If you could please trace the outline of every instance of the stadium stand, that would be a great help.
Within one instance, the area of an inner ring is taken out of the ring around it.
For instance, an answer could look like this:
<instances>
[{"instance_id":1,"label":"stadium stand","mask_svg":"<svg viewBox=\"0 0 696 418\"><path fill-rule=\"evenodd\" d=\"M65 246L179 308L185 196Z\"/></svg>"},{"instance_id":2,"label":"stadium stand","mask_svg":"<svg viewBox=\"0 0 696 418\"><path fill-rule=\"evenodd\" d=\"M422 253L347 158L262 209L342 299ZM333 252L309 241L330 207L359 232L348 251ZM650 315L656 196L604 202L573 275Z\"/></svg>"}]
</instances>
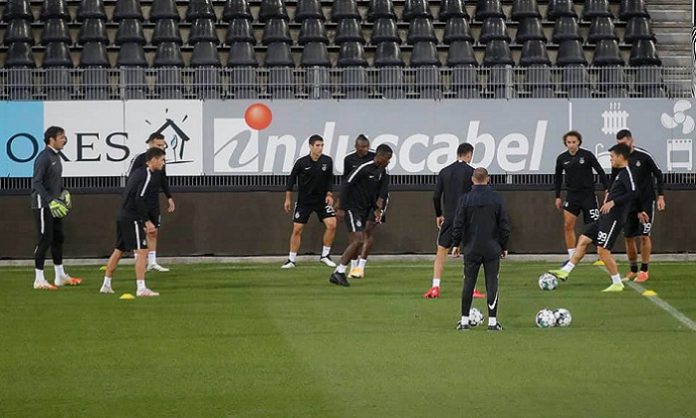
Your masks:
<instances>
[{"instance_id":1,"label":"stadium stand","mask_svg":"<svg viewBox=\"0 0 696 418\"><path fill-rule=\"evenodd\" d=\"M643 0L586 0L582 5L569 0L480 0L471 3L460 0L228 0L222 1L200 0L8 0L2 9L0 59L0 99L25 100L156 98L165 99L194 98L210 99L259 98L420 98L613 97L683 97L692 76L684 59L670 57L670 66L662 66L657 39L665 39L670 53L674 43L669 36L654 34L652 18ZM665 10L657 6L658 17L664 18Z\"/></svg>"}]
</instances>

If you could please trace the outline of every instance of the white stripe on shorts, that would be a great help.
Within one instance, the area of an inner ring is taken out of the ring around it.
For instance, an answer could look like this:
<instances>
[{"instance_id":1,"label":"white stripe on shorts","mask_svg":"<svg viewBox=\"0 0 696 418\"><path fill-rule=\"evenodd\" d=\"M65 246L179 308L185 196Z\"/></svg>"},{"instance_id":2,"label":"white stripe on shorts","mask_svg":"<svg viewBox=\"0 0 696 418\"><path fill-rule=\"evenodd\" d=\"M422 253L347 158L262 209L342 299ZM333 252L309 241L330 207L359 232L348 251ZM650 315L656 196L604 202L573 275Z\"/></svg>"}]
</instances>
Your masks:
<instances>
[{"instance_id":1,"label":"white stripe on shorts","mask_svg":"<svg viewBox=\"0 0 696 418\"><path fill-rule=\"evenodd\" d=\"M40 211L40 226L41 234L43 235L45 232L45 227L44 212L44 208L41 208Z\"/></svg>"},{"instance_id":2,"label":"white stripe on shorts","mask_svg":"<svg viewBox=\"0 0 696 418\"><path fill-rule=\"evenodd\" d=\"M139 226L137 221L134 221L135 233L137 243L136 246L139 251L141 249L140 244L141 240L140 242Z\"/></svg>"},{"instance_id":3,"label":"white stripe on shorts","mask_svg":"<svg viewBox=\"0 0 696 418\"><path fill-rule=\"evenodd\" d=\"M351 210L346 211L348 212L350 219L352 232L356 232L356 226L355 228L354 218Z\"/></svg>"},{"instance_id":4,"label":"white stripe on shorts","mask_svg":"<svg viewBox=\"0 0 696 418\"><path fill-rule=\"evenodd\" d=\"M616 225L617 221L613 221L612 225L605 241L603 248L606 248L608 244L609 243L614 230Z\"/></svg>"}]
</instances>

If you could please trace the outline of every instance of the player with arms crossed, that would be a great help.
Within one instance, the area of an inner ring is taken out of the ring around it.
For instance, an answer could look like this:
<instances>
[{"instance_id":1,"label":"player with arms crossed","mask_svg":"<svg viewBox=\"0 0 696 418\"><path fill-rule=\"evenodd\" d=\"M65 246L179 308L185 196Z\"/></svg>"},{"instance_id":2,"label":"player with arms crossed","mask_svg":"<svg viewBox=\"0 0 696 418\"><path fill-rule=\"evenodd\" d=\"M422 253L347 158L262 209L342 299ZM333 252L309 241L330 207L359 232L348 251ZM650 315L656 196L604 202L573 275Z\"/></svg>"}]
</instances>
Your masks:
<instances>
[{"instance_id":1,"label":"player with arms crossed","mask_svg":"<svg viewBox=\"0 0 696 418\"><path fill-rule=\"evenodd\" d=\"M147 255L148 250L146 232L150 232L156 228L149 217L147 201L160 192L154 186L153 178L156 172L161 170L165 163L165 152L161 149L152 146L145 154L146 167L136 168L128 179L117 221L117 239L115 248L107 264L106 271L100 293L105 294L113 294L112 281L113 275L124 252L133 250L136 254L135 266L136 282L137 287L136 296L141 297L152 297L159 296L159 293L153 291L146 287L145 278Z\"/></svg>"},{"instance_id":2,"label":"player with arms crossed","mask_svg":"<svg viewBox=\"0 0 696 418\"><path fill-rule=\"evenodd\" d=\"M336 267L330 256L331 247L335 237L336 227L336 222L332 190L333 178L333 162L331 157L323 154L324 141L320 135L312 135L309 139L309 154L297 160L287 180L284 208L285 213L291 213L292 192L296 182L298 186L298 196L293 212L293 228L290 240L290 249L288 259L280 268L295 268L297 253L300 247L302 232L312 213L316 213L319 219L325 226L322 251L319 261L330 267Z\"/></svg>"},{"instance_id":3,"label":"player with arms crossed","mask_svg":"<svg viewBox=\"0 0 696 418\"><path fill-rule=\"evenodd\" d=\"M155 270L161 272L168 272L169 269L161 266L157 262L156 254L158 241L158 233L161 221L159 202L159 193L160 188L167 198L168 204L167 213L174 213L176 206L169 188L169 181L166 172L166 166L161 170L153 172L151 180L153 189L156 193L150 194L147 203L149 221L156 227L152 231L147 233L148 249L148 258L147 271ZM165 137L160 133L157 132L150 135L146 142L150 148L158 148L165 151L166 146ZM146 163L145 159L146 153L142 153L134 158L129 171L129 178L139 168L145 167Z\"/></svg>"},{"instance_id":4,"label":"player with arms crossed","mask_svg":"<svg viewBox=\"0 0 696 418\"><path fill-rule=\"evenodd\" d=\"M616 144L610 149L611 165L617 171L605 202L600 209L600 215L599 219L587 227L586 231L579 237L576 250L570 260L566 262L560 270L552 270L548 272L565 282L575 266L581 261L585 254L587 246L593 243L597 246L597 251L600 258L604 263L611 277L612 284L602 292L621 292L624 287L615 260L612 255L611 251L616 241L616 237L620 234L625 222L627 213L633 200L639 197L634 175L631 168L628 164L630 152L630 148L624 144Z\"/></svg>"},{"instance_id":5,"label":"player with arms crossed","mask_svg":"<svg viewBox=\"0 0 696 418\"><path fill-rule=\"evenodd\" d=\"M365 240L364 232L368 219L372 218L377 224L383 215L384 199L380 197L380 191L385 190L385 185L388 181L386 170L393 153L392 149L386 144L378 146L373 160L364 163L358 167L351 173L342 186L339 216L344 219L349 231L349 242L341 258L340 263L328 280L332 283L342 286L350 286L345 273L349 261L357 255Z\"/></svg>"},{"instance_id":6,"label":"player with arms crossed","mask_svg":"<svg viewBox=\"0 0 696 418\"><path fill-rule=\"evenodd\" d=\"M576 243L575 229L577 218L582 211L583 219L585 224L589 224L599 219L599 208L594 189L595 182L592 170L598 174L606 195L609 185L607 176L593 153L580 147L582 143L582 135L576 131L569 131L562 138L567 151L557 156L555 172L555 205L558 210L563 210L564 220L564 237L569 257L572 257L575 251ZM565 201L561 200L561 188L563 181L563 172L565 172L565 185L567 191Z\"/></svg>"},{"instance_id":7,"label":"player with arms crossed","mask_svg":"<svg viewBox=\"0 0 696 418\"><path fill-rule=\"evenodd\" d=\"M652 248L651 234L655 215L656 202L658 211L663 211L666 207L663 190L663 180L662 173L649 153L643 149L635 146L631 132L625 129L617 132L617 139L618 143L627 145L631 151L628 164L635 176L635 180L639 191L640 199L633 202L628 212L624 233L626 250L630 265L630 271L623 280L633 280L637 282L646 282L649 278L648 270ZM638 273L637 239L640 238L641 256L642 264ZM655 182L657 186L657 201L655 197ZM612 169L612 179L617 173Z\"/></svg>"},{"instance_id":8,"label":"player with arms crossed","mask_svg":"<svg viewBox=\"0 0 696 418\"><path fill-rule=\"evenodd\" d=\"M440 171L437 178L433 199L438 232L436 242L436 255L433 267L432 288L422 296L426 298L439 298L440 292L442 275L449 251L452 246L452 232L454 216L460 197L471 190L474 168L469 165L472 159L474 148L469 142L458 145L457 152L457 160ZM473 298L485 298L483 294L474 289ZM444 199L444 213L442 203Z\"/></svg>"}]
</instances>

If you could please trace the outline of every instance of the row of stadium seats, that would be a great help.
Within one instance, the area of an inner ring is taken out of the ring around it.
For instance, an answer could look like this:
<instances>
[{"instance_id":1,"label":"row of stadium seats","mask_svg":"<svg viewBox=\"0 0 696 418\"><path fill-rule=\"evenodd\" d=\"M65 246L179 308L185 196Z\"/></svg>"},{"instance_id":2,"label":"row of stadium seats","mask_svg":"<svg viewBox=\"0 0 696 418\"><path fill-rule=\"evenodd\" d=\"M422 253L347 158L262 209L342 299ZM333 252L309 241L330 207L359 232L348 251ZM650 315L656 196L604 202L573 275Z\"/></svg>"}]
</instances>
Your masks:
<instances>
[{"instance_id":1,"label":"row of stadium seats","mask_svg":"<svg viewBox=\"0 0 696 418\"><path fill-rule=\"evenodd\" d=\"M188 5L186 17L190 24L187 48L192 48L190 67L221 66L220 51L229 52L227 66L258 66L260 53L265 53L262 62L266 67L295 67L293 48L300 51L300 65L305 67L362 66L388 67L405 65L401 48L410 52L410 66L440 66L443 60L448 66L477 65L481 62L487 66L515 65L510 48L511 41L500 0L478 0L475 18L484 20L476 43L462 0L442 0L439 18L445 21L444 34L438 40L428 3L424 0L407 0L401 17L410 23L405 39L409 46L404 47L391 0L372 0L367 14L371 31L370 46L364 47L366 30L355 0L336 0L330 13L336 29L331 43L324 22L325 17L317 0L299 0L294 20L302 25L296 43L291 35L286 6L281 0L262 0L257 20L264 23L261 46L257 45L252 15L247 0L227 0L222 19L229 21L224 47L219 46L215 11L209 0L193 0ZM4 67L35 67L32 51L43 53L42 67L73 67L72 51L79 54L78 66L83 67L108 67L113 65L106 53L113 48L117 51L116 65L123 67L182 67L186 65L182 53L183 39L178 25L179 13L173 0L154 1L149 14L155 28L149 42L144 35L140 2L133 0L118 0L112 16L118 27L112 48L107 33L106 14L101 0L82 0L75 17L82 23L76 48L66 23L71 17L65 0L45 0L40 15L44 21L40 39L42 47L34 46L34 36L30 22L34 18L27 0L11 0L3 12L3 19L8 21L3 41L7 47ZM551 41L557 50L556 65L586 65L585 49L589 47L594 50L592 64L597 66L625 64L607 0L588 0L582 16L593 20L584 46L572 0L552 0L547 9L547 17L555 20ZM522 48L518 65L553 65L547 50L547 37L543 31L540 11L534 0L514 0L512 19L520 19L515 40ZM619 16L629 19L623 38L625 43L631 43L629 65L660 65L643 0L622 0ZM475 50L485 48L482 60L476 57ZM148 61L145 54L154 48L154 58ZM330 59L329 52L338 53L337 59ZM371 61L366 58L366 51L373 55Z\"/></svg>"},{"instance_id":2,"label":"row of stadium seats","mask_svg":"<svg viewBox=\"0 0 696 418\"><path fill-rule=\"evenodd\" d=\"M172 19L181 20L176 0L117 0L111 18L107 15L103 0L81 0L76 12L71 15L67 0L44 0L38 16L41 21L56 18L67 21L75 20L82 22L90 18L119 22L124 19L147 20L140 3L151 5L148 20ZM219 18L226 22L239 18L264 22L274 18L291 20L284 0L261 0L257 18L251 13L250 0L223 0L216 3L224 3L224 9ZM403 12L398 14L392 0L370 0L366 16L368 23L384 17L408 22L417 17L434 18L429 0L415 0L395 1L403 4ZM610 9L608 0L587 0L579 16L573 0L550 0L547 5L546 18L550 20L565 16L580 17L588 22L597 17L615 17ZM335 22L345 19L363 19L358 6L359 0L333 0L329 18ZM35 20L30 0L7 0L1 19L8 22L14 19ZM201 18L219 20L211 0L189 0L184 19L191 22ZM293 21L300 22L312 18L326 19L320 0L297 0ZM501 0L478 0L473 19L481 21L491 17L506 17ZM527 17L543 18L535 0L513 0L510 16L515 22ZM461 0L435 0L440 2L438 19L444 22L453 17L470 17ZM650 17L643 0L621 0L618 15L619 19L626 20L632 17ZM251 0L251 4L260 2Z\"/></svg>"}]
</instances>

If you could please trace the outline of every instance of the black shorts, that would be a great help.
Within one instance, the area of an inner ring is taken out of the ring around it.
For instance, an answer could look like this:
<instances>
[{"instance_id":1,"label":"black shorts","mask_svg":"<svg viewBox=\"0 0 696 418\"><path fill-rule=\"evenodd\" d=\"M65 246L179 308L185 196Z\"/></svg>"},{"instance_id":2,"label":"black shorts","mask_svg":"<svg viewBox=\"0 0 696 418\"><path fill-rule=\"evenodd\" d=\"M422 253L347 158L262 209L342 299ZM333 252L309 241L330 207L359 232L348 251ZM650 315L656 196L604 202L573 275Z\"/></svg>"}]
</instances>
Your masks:
<instances>
[{"instance_id":1,"label":"black shorts","mask_svg":"<svg viewBox=\"0 0 696 418\"><path fill-rule=\"evenodd\" d=\"M586 225L599 219L600 214L596 194L593 192L569 192L566 197L563 207L565 211L567 211L577 217L582 211L583 215L583 220Z\"/></svg>"},{"instance_id":2,"label":"black shorts","mask_svg":"<svg viewBox=\"0 0 696 418\"><path fill-rule=\"evenodd\" d=\"M128 220L117 220L117 238L115 248L121 251L126 251L147 249L147 239L143 222Z\"/></svg>"},{"instance_id":3,"label":"black shorts","mask_svg":"<svg viewBox=\"0 0 696 418\"><path fill-rule=\"evenodd\" d=\"M610 251L611 251L624 225L623 214L610 212L609 214L600 216L599 219L588 226L583 234L584 235L590 238L597 247L602 247Z\"/></svg>"},{"instance_id":4,"label":"black shorts","mask_svg":"<svg viewBox=\"0 0 696 418\"><path fill-rule=\"evenodd\" d=\"M161 216L159 206L155 207L148 207L148 220L150 220L156 228L160 229L161 220Z\"/></svg>"},{"instance_id":5,"label":"black shorts","mask_svg":"<svg viewBox=\"0 0 696 418\"><path fill-rule=\"evenodd\" d=\"M293 222L303 224L307 223L312 213L315 212L320 222L327 218L335 217L335 211L332 206L325 203L309 204L301 204L296 202L293 214Z\"/></svg>"},{"instance_id":6,"label":"black shorts","mask_svg":"<svg viewBox=\"0 0 696 418\"><path fill-rule=\"evenodd\" d=\"M643 236L651 236L651 233L653 225L655 212L655 207L656 201L653 199L642 203L642 208L647 214L649 218L647 223L641 224L638 218L638 210L629 210L626 220L626 223L624 231L624 236L628 238Z\"/></svg>"},{"instance_id":7,"label":"black shorts","mask_svg":"<svg viewBox=\"0 0 696 418\"><path fill-rule=\"evenodd\" d=\"M345 209L345 216L344 220L348 228L349 232L360 232L365 230L368 220L373 219L372 215L373 211L369 209L367 210Z\"/></svg>"},{"instance_id":8,"label":"black shorts","mask_svg":"<svg viewBox=\"0 0 696 418\"><path fill-rule=\"evenodd\" d=\"M451 248L452 244L453 223L449 220L445 219L444 223L443 223L438 231L437 239L436 242L438 246L446 248Z\"/></svg>"}]
</instances>

